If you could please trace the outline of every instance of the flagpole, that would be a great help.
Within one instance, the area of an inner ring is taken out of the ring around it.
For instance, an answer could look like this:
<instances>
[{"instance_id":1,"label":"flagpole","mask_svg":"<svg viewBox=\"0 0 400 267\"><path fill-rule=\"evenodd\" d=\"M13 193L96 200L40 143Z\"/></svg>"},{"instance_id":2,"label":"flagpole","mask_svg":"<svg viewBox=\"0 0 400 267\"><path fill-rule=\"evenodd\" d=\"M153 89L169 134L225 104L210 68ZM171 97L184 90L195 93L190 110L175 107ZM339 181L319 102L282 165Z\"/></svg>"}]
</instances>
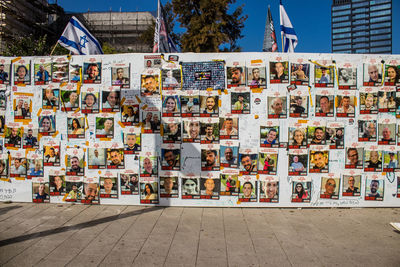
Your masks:
<instances>
[{"instance_id":1,"label":"flagpole","mask_svg":"<svg viewBox=\"0 0 400 267\"><path fill-rule=\"evenodd\" d=\"M57 41L52 50L50 54L51 57L55 49L58 44L58 41Z\"/></svg>"},{"instance_id":2,"label":"flagpole","mask_svg":"<svg viewBox=\"0 0 400 267\"><path fill-rule=\"evenodd\" d=\"M281 31L281 51L284 52L283 39L282 29ZM280 13L280 18L281 18L281 11L282 0L280 0L280 9L279 7ZM281 20L281 19L280 20L280 27L282 27Z\"/></svg>"}]
</instances>

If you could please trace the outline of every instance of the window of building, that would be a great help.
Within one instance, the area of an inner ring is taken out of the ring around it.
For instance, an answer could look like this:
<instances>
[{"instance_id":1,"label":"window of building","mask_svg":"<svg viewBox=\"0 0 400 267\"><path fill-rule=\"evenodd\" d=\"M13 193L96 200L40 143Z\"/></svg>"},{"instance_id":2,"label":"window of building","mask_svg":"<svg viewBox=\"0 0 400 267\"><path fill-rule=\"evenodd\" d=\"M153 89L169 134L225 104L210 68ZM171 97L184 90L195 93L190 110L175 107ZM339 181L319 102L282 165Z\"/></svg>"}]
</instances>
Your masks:
<instances>
[{"instance_id":1,"label":"window of building","mask_svg":"<svg viewBox=\"0 0 400 267\"><path fill-rule=\"evenodd\" d=\"M344 16L340 17L334 17L332 18L332 22L336 22L349 20L351 18L348 16Z\"/></svg>"},{"instance_id":2,"label":"window of building","mask_svg":"<svg viewBox=\"0 0 400 267\"><path fill-rule=\"evenodd\" d=\"M353 42L369 42L369 38L365 37L357 37L359 38L355 38L354 37Z\"/></svg>"},{"instance_id":3,"label":"window of building","mask_svg":"<svg viewBox=\"0 0 400 267\"><path fill-rule=\"evenodd\" d=\"M359 44L355 44L354 43L353 48L364 48L369 47L369 44L367 43L357 43Z\"/></svg>"},{"instance_id":4,"label":"window of building","mask_svg":"<svg viewBox=\"0 0 400 267\"><path fill-rule=\"evenodd\" d=\"M364 19L359 20L353 21L353 25L366 24L368 23L368 20Z\"/></svg>"},{"instance_id":5,"label":"window of building","mask_svg":"<svg viewBox=\"0 0 400 267\"><path fill-rule=\"evenodd\" d=\"M370 49L372 53L373 52L387 53L390 54L391 52L391 47L375 47Z\"/></svg>"},{"instance_id":6,"label":"window of building","mask_svg":"<svg viewBox=\"0 0 400 267\"><path fill-rule=\"evenodd\" d=\"M373 29L375 29L385 27L391 27L391 22L383 22L385 23L380 23L370 24L370 28Z\"/></svg>"},{"instance_id":7,"label":"window of building","mask_svg":"<svg viewBox=\"0 0 400 267\"><path fill-rule=\"evenodd\" d=\"M351 22L349 21L345 22L335 23L333 25L334 28L339 27L344 27L351 26Z\"/></svg>"},{"instance_id":8,"label":"window of building","mask_svg":"<svg viewBox=\"0 0 400 267\"><path fill-rule=\"evenodd\" d=\"M333 34L333 39L351 38L349 37L351 37L351 33L344 33L342 34Z\"/></svg>"},{"instance_id":9,"label":"window of building","mask_svg":"<svg viewBox=\"0 0 400 267\"><path fill-rule=\"evenodd\" d=\"M385 46L383 45L387 46L391 46L392 42L391 44L391 40L385 40L383 41L371 42L371 46L376 46L374 47L379 46Z\"/></svg>"},{"instance_id":10,"label":"window of building","mask_svg":"<svg viewBox=\"0 0 400 267\"><path fill-rule=\"evenodd\" d=\"M391 8L391 4L390 3L388 4L378 5L374 6L370 6L370 10L372 11L385 9L389 9Z\"/></svg>"},{"instance_id":11,"label":"window of building","mask_svg":"<svg viewBox=\"0 0 400 267\"><path fill-rule=\"evenodd\" d=\"M353 14L359 13L363 13L368 12L368 9L366 8L358 8L354 10L353 9Z\"/></svg>"},{"instance_id":12,"label":"window of building","mask_svg":"<svg viewBox=\"0 0 400 267\"><path fill-rule=\"evenodd\" d=\"M368 35L368 33L364 31L360 32L355 32L353 33L353 37L364 36Z\"/></svg>"},{"instance_id":13,"label":"window of building","mask_svg":"<svg viewBox=\"0 0 400 267\"><path fill-rule=\"evenodd\" d=\"M372 40L378 40L387 39L391 39L391 34L385 34L381 35L374 35L369 38Z\"/></svg>"},{"instance_id":14,"label":"window of building","mask_svg":"<svg viewBox=\"0 0 400 267\"><path fill-rule=\"evenodd\" d=\"M367 2L362 2L358 3L354 3L352 4L352 8L364 7L369 6L369 3Z\"/></svg>"},{"instance_id":15,"label":"window of building","mask_svg":"<svg viewBox=\"0 0 400 267\"><path fill-rule=\"evenodd\" d=\"M353 31L357 31L366 30L368 29L368 26L366 25L360 25L362 26L357 26L353 28Z\"/></svg>"},{"instance_id":16,"label":"window of building","mask_svg":"<svg viewBox=\"0 0 400 267\"><path fill-rule=\"evenodd\" d=\"M381 10L383 11L371 12L370 15L371 17L380 16L386 15L390 15L391 14L391 10Z\"/></svg>"},{"instance_id":17,"label":"window of building","mask_svg":"<svg viewBox=\"0 0 400 267\"><path fill-rule=\"evenodd\" d=\"M345 15L349 15L351 10L349 8L348 10L338 11L333 11L332 14L333 17Z\"/></svg>"},{"instance_id":18,"label":"window of building","mask_svg":"<svg viewBox=\"0 0 400 267\"><path fill-rule=\"evenodd\" d=\"M342 10L345 9L349 9L350 7L349 3L348 5L333 6L332 9L334 11Z\"/></svg>"},{"instance_id":19,"label":"window of building","mask_svg":"<svg viewBox=\"0 0 400 267\"><path fill-rule=\"evenodd\" d=\"M333 50L334 53L351 53L351 50Z\"/></svg>"},{"instance_id":20,"label":"window of building","mask_svg":"<svg viewBox=\"0 0 400 267\"><path fill-rule=\"evenodd\" d=\"M352 29L349 27L345 27L343 28L334 29L331 31L335 34L336 33L341 33L350 31Z\"/></svg>"},{"instance_id":21,"label":"window of building","mask_svg":"<svg viewBox=\"0 0 400 267\"><path fill-rule=\"evenodd\" d=\"M369 49L363 49L365 48L361 49L357 49L353 50L355 54L356 53L369 53Z\"/></svg>"},{"instance_id":22,"label":"window of building","mask_svg":"<svg viewBox=\"0 0 400 267\"><path fill-rule=\"evenodd\" d=\"M376 34L389 33L391 32L391 28L385 28L381 29L373 30L370 31L371 35Z\"/></svg>"},{"instance_id":23,"label":"window of building","mask_svg":"<svg viewBox=\"0 0 400 267\"><path fill-rule=\"evenodd\" d=\"M353 16L353 19L358 19L367 18L368 16L368 14L364 13L360 13L362 14L357 14Z\"/></svg>"},{"instance_id":24,"label":"window of building","mask_svg":"<svg viewBox=\"0 0 400 267\"><path fill-rule=\"evenodd\" d=\"M351 44L346 44L348 45L341 45L335 46L335 50L350 49L351 49Z\"/></svg>"},{"instance_id":25,"label":"window of building","mask_svg":"<svg viewBox=\"0 0 400 267\"><path fill-rule=\"evenodd\" d=\"M351 40L349 39L340 39L338 40L333 40L333 45L347 44L351 42Z\"/></svg>"},{"instance_id":26,"label":"window of building","mask_svg":"<svg viewBox=\"0 0 400 267\"><path fill-rule=\"evenodd\" d=\"M383 16L385 17L380 17L370 18L370 23L376 22L389 21L391 20L391 17L389 16Z\"/></svg>"}]
</instances>

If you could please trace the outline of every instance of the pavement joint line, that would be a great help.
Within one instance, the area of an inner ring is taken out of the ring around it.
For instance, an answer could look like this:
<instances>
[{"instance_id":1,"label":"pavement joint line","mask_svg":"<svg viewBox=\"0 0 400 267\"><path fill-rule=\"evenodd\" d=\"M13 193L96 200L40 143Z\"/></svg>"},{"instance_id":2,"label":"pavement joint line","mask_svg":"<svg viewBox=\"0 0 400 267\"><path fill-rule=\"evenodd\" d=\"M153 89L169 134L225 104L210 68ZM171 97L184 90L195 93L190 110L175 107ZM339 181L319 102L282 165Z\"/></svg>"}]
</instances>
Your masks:
<instances>
[{"instance_id":1,"label":"pavement joint line","mask_svg":"<svg viewBox=\"0 0 400 267\"><path fill-rule=\"evenodd\" d=\"M143 243L140 249L134 258L131 264L132 265L134 265L134 263L140 253L141 253L144 246L151 235L151 234L153 231L157 223L157 222L161 216L164 212L165 211L165 207L162 207L162 211L159 215L154 224L150 232L149 233L149 234Z\"/></svg>"},{"instance_id":2,"label":"pavement joint line","mask_svg":"<svg viewBox=\"0 0 400 267\"><path fill-rule=\"evenodd\" d=\"M182 208L181 211L179 221L176 226L175 229L174 234L170 242L170 243L166 256L162 265L163 266L165 266L166 261L168 257L169 251L170 253L171 246L176 235L178 227L182 219L182 215L184 208Z\"/></svg>"},{"instance_id":3,"label":"pavement joint line","mask_svg":"<svg viewBox=\"0 0 400 267\"><path fill-rule=\"evenodd\" d=\"M22 205L18 205L16 206L15 206L3 208L0 209L0 212L3 212L5 210L7 211L3 214L5 214L9 211L16 208L20 208L22 207L23 209L16 213L1 220L0 221L1 222L8 219L13 217L19 214L25 210L29 209L31 206L32 205L20 206ZM3 215L2 213L1 215Z\"/></svg>"},{"instance_id":4,"label":"pavement joint line","mask_svg":"<svg viewBox=\"0 0 400 267\"><path fill-rule=\"evenodd\" d=\"M195 266L199 265L197 263L199 251L200 243L200 237L202 230L203 216L204 212L204 208L202 208L201 216L200 221L200 227L198 235L197 249L196 254Z\"/></svg>"},{"instance_id":5,"label":"pavement joint line","mask_svg":"<svg viewBox=\"0 0 400 267\"><path fill-rule=\"evenodd\" d=\"M42 210L37 213L35 213L35 215L29 218L37 217L35 216L37 216L44 212L44 211L48 209L44 208ZM11 225L11 226L5 229L2 229L2 231L0 233L8 230L14 227L15 227L15 225ZM30 229L25 231L24 233L25 233L31 230L32 229L34 228L30 228ZM21 221L23 222L18 223L18 225L25 222L26 221ZM34 208L34 205L32 205L32 208ZM12 217L11 215L10 219ZM54 206L49 206L52 207ZM7 219L9 219L8 217Z\"/></svg>"},{"instance_id":6,"label":"pavement joint line","mask_svg":"<svg viewBox=\"0 0 400 267\"><path fill-rule=\"evenodd\" d=\"M225 255L227 266L229 266L229 265L228 248L226 238L225 220L224 217L225 219L224 213L225 209L222 209L222 224L224 231L223 230L224 235L225 247L225 251L226 251Z\"/></svg>"},{"instance_id":7,"label":"pavement joint line","mask_svg":"<svg viewBox=\"0 0 400 267\"><path fill-rule=\"evenodd\" d=\"M113 215L106 217L102 218L93 220L88 222L85 222L70 226L64 226L47 230L32 234L20 236L19 237L2 240L0 240L0 247L7 245L11 243L16 243L21 242L25 240L40 237L47 236L53 234L59 233L64 231L75 230L75 229L80 230L84 228L88 228L91 227L111 221L116 219L117 215ZM123 216L126 217L135 216L137 212L134 211L132 212L127 213ZM148 212L149 212L155 209L161 209L158 207L153 207L148 210ZM103 206L105 208L110 207L112 206Z\"/></svg>"},{"instance_id":8,"label":"pavement joint line","mask_svg":"<svg viewBox=\"0 0 400 267\"><path fill-rule=\"evenodd\" d=\"M93 237L95 238L91 239L89 243L100 236L103 231L109 227L109 225L113 222L111 221L112 220L108 221L105 227L95 236ZM80 250L78 254L76 254L74 258L73 258L66 264L64 265L69 265L73 259L77 257L87 248ZM126 207L120 211L117 215L114 216L119 217L122 213L128 206L124 206Z\"/></svg>"},{"instance_id":9,"label":"pavement joint line","mask_svg":"<svg viewBox=\"0 0 400 267\"><path fill-rule=\"evenodd\" d=\"M314 259L318 259L318 262L324 265L323 262L320 257L318 253L315 253L312 247L313 246L310 246L309 242L305 242L304 247L310 252ZM295 224L291 227L296 231L297 235L298 236L302 236L303 232L303 231L298 230L298 226ZM291 222L292 221L287 215L289 214L286 214L285 217L287 221ZM297 216L299 215L295 214L293 215Z\"/></svg>"},{"instance_id":10,"label":"pavement joint line","mask_svg":"<svg viewBox=\"0 0 400 267\"><path fill-rule=\"evenodd\" d=\"M61 242L51 250L47 255L43 257L35 263L37 264L41 262L43 260L55 250L63 244L65 242ZM90 207L90 205L86 205L85 208L80 211L77 215L72 217L68 220L61 225L64 225L66 224L75 218L76 217L80 215ZM76 232L71 231L71 233L68 237L63 240L65 240L72 236ZM99 212L94 215L95 218L101 211L102 210L100 210ZM77 231L79 231L78 229Z\"/></svg>"},{"instance_id":11,"label":"pavement joint line","mask_svg":"<svg viewBox=\"0 0 400 267\"><path fill-rule=\"evenodd\" d=\"M6 264L24 252L31 247L29 246L27 246L18 253L6 261L4 264ZM24 233L30 232L31 231L37 227L39 226L37 225L35 226L29 230L25 231ZM30 238L26 240L23 241L30 241L34 240ZM49 206L52 208L57 207L55 206ZM0 246L1 248L2 239L0 242ZM43 210L47 210L47 209L43 209L42 213L43 212L45 211ZM65 207L64 210L66 209ZM35 235L34 233L33 235ZM36 215L35 216L36 218Z\"/></svg>"},{"instance_id":12,"label":"pavement joint line","mask_svg":"<svg viewBox=\"0 0 400 267\"><path fill-rule=\"evenodd\" d=\"M256 258L259 265L260 266L261 266L260 263L259 258L257 256L257 252L255 248L254 242L249 228L248 222L245 215L244 216L243 210L245 209L241 208L241 212L245 223L246 224L246 228L249 236L251 240L253 250Z\"/></svg>"},{"instance_id":13,"label":"pavement joint line","mask_svg":"<svg viewBox=\"0 0 400 267\"><path fill-rule=\"evenodd\" d=\"M99 263L98 265L101 265L107 257L113 250L124 236L126 235L133 225L138 219L139 216L136 216L132 222L129 226L116 242L114 244L108 253L103 258ZM143 211L143 209L139 209L137 210ZM141 212L140 216L142 214Z\"/></svg>"},{"instance_id":14,"label":"pavement joint line","mask_svg":"<svg viewBox=\"0 0 400 267\"><path fill-rule=\"evenodd\" d=\"M277 236L275 231L272 231L277 243L279 244L279 246L283 252L286 258L287 262L289 262L290 265L293 266L293 264L290 260L290 259L287 254L285 250L282 246L282 244ZM264 216L263 217L264 219L269 226L271 226L271 224L266 220L267 216ZM263 214L265 215L266 209L263 209ZM269 228L273 229L272 227ZM281 212L281 210L278 211Z\"/></svg>"}]
</instances>

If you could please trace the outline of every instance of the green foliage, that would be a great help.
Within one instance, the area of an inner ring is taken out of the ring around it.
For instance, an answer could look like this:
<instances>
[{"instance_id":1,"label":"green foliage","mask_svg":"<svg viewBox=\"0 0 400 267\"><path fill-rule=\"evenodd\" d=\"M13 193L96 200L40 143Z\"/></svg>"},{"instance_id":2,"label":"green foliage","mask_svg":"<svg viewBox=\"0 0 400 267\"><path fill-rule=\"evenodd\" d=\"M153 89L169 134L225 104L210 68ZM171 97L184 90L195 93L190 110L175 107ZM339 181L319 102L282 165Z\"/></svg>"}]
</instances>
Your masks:
<instances>
[{"instance_id":1,"label":"green foliage","mask_svg":"<svg viewBox=\"0 0 400 267\"><path fill-rule=\"evenodd\" d=\"M49 44L47 39L47 35L44 35L37 38L33 35L26 36L14 36L11 42L7 42L4 54L4 56L46 56L50 55L51 50L55 44ZM69 54L69 51L58 44L55 50L54 49L53 55L62 55Z\"/></svg>"},{"instance_id":2,"label":"green foliage","mask_svg":"<svg viewBox=\"0 0 400 267\"><path fill-rule=\"evenodd\" d=\"M113 47L112 46L112 45L107 42L105 42L104 44L103 42L102 49L104 54L114 54L119 53L119 51Z\"/></svg>"},{"instance_id":3,"label":"green foliage","mask_svg":"<svg viewBox=\"0 0 400 267\"><path fill-rule=\"evenodd\" d=\"M6 56L41 56L46 54L49 50L46 44L47 37L46 35L42 36L37 39L32 35L26 36L14 36L12 41L7 43L4 54Z\"/></svg>"},{"instance_id":4,"label":"green foliage","mask_svg":"<svg viewBox=\"0 0 400 267\"><path fill-rule=\"evenodd\" d=\"M141 34L140 38L141 40L146 46L153 47L154 41L155 24L155 20L153 20L151 25L149 25L145 31Z\"/></svg>"},{"instance_id":5,"label":"green foliage","mask_svg":"<svg viewBox=\"0 0 400 267\"><path fill-rule=\"evenodd\" d=\"M228 13L229 7L237 1L235 0L172 0L173 10L177 17L177 20L186 31L182 36L181 43L182 52L208 52L231 51L241 51L237 44L237 40L243 37L241 33L248 15L242 16L243 5L236 8L231 15Z\"/></svg>"}]
</instances>

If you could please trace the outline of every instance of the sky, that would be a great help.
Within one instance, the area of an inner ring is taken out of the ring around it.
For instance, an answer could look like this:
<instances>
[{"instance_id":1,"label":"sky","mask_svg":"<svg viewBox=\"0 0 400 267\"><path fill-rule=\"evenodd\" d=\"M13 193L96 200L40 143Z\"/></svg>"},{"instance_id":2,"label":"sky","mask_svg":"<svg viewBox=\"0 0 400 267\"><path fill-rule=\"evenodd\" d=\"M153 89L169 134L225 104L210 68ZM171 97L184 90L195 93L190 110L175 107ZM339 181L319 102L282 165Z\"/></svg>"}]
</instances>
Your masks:
<instances>
[{"instance_id":1,"label":"sky","mask_svg":"<svg viewBox=\"0 0 400 267\"><path fill-rule=\"evenodd\" d=\"M283 0L282 2L295 30L299 40L295 52L316 53L331 53L331 10L332 0L309 0L305 1L293 0ZM279 0L237 0L236 6L244 4L244 8L243 13L248 15L242 34L244 37L237 42L244 52L261 52L265 27L268 5L270 5L277 37L279 51L281 51L281 40L279 26ZM100 11L107 11L111 10L118 11L156 11L157 7L157 0L115 0L111 1L107 0L58 0L58 4L63 7L65 11L75 12ZM400 0L392 0L392 54L400 54ZM174 30L178 32L183 30L177 26ZM167 2L166 0L161 0L163 4Z\"/></svg>"}]
</instances>

